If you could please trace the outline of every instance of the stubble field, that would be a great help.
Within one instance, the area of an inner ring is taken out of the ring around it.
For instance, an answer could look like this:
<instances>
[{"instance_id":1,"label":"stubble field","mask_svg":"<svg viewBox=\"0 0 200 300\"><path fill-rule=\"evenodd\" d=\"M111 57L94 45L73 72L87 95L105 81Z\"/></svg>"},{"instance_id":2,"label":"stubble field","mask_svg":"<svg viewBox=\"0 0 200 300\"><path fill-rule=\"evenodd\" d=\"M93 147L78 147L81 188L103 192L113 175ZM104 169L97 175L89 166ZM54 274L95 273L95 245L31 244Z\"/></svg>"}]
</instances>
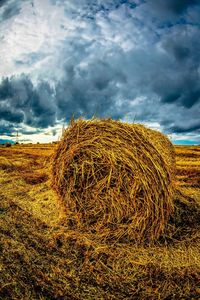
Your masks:
<instances>
[{"instance_id":1,"label":"stubble field","mask_svg":"<svg viewBox=\"0 0 200 300\"><path fill-rule=\"evenodd\" d=\"M165 234L153 245L137 245L130 243L100 242L97 233L93 235L66 229L65 224L65 208L50 186L50 160L56 144L38 144L36 145L15 145L9 148L1 147L0 152L0 289L0 299L159 299L200 299L200 197L200 146L176 146L176 182L177 190L174 196L175 210L169 221Z\"/></svg>"}]
</instances>

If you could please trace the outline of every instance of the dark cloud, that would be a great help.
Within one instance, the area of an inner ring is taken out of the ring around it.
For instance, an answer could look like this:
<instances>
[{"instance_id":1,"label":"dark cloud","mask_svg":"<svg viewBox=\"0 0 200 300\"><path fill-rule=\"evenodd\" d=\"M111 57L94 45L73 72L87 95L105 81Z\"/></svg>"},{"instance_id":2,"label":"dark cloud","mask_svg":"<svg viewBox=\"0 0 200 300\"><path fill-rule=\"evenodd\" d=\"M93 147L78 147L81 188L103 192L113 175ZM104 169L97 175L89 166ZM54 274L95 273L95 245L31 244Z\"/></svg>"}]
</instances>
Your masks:
<instances>
[{"instance_id":1,"label":"dark cloud","mask_svg":"<svg viewBox=\"0 0 200 300\"><path fill-rule=\"evenodd\" d=\"M2 6L2 10L0 16L0 20L3 21L7 20L19 14L21 10L20 3L21 2L17 1L8 0L6 1L2 1L0 5L1 8Z\"/></svg>"},{"instance_id":2,"label":"dark cloud","mask_svg":"<svg viewBox=\"0 0 200 300\"><path fill-rule=\"evenodd\" d=\"M115 101L119 91L116 85L118 83L125 83L126 79L122 72L114 68L106 61L99 60L97 59L89 64L86 69L70 67L65 68L65 77L56 86L55 100L57 105L59 118L65 118L69 120L73 114L76 117L83 115L88 118L92 117L95 114L99 116L111 116L115 117L115 112L113 109L115 106Z\"/></svg>"},{"instance_id":3,"label":"dark cloud","mask_svg":"<svg viewBox=\"0 0 200 300\"><path fill-rule=\"evenodd\" d=\"M1 83L0 88L0 100L4 100L11 97L13 93L12 90L12 86L11 88L10 82L8 78L4 78Z\"/></svg>"},{"instance_id":4,"label":"dark cloud","mask_svg":"<svg viewBox=\"0 0 200 300\"><path fill-rule=\"evenodd\" d=\"M200 34L200 29L188 26L184 26L182 25L165 36L162 41L162 47L166 52L167 55L166 60L167 65L163 74L163 78L158 79L157 83L154 85L154 89L158 95L160 95L163 102L171 103L176 102L188 108L192 107L196 103L200 103L200 76L199 71L200 59L199 55L200 51L200 43L198 37Z\"/></svg>"},{"instance_id":5,"label":"dark cloud","mask_svg":"<svg viewBox=\"0 0 200 300\"><path fill-rule=\"evenodd\" d=\"M199 62L200 64L199 50L200 52L200 42L198 38L200 34L200 30L199 26L191 26L186 24L182 24L175 27L166 34L162 39L162 47L168 54L172 56L177 64L184 66L187 64L187 66L192 65L194 69L199 67L198 66Z\"/></svg>"},{"instance_id":6,"label":"dark cloud","mask_svg":"<svg viewBox=\"0 0 200 300\"><path fill-rule=\"evenodd\" d=\"M6 4L9 0L1 0L0 3L0 7L1 7Z\"/></svg>"},{"instance_id":7,"label":"dark cloud","mask_svg":"<svg viewBox=\"0 0 200 300\"><path fill-rule=\"evenodd\" d=\"M5 20L11 18L16 15L19 14L20 10L20 8L18 7L8 6L10 7L7 7L4 11L2 15L2 19Z\"/></svg>"},{"instance_id":8,"label":"dark cloud","mask_svg":"<svg viewBox=\"0 0 200 300\"><path fill-rule=\"evenodd\" d=\"M12 136L12 135L15 130L13 123L8 122L4 122L0 121L0 135L3 135Z\"/></svg>"},{"instance_id":9,"label":"dark cloud","mask_svg":"<svg viewBox=\"0 0 200 300\"><path fill-rule=\"evenodd\" d=\"M14 123L19 123L23 122L24 116L22 111L13 111L11 107L0 106L0 116L1 120L3 120L8 121Z\"/></svg>"},{"instance_id":10,"label":"dark cloud","mask_svg":"<svg viewBox=\"0 0 200 300\"><path fill-rule=\"evenodd\" d=\"M147 0L147 3L149 3L153 6L152 7L159 9L161 11L171 12L175 14L180 14L184 12L187 8L197 4L200 4L200 1L198 0Z\"/></svg>"},{"instance_id":11,"label":"dark cloud","mask_svg":"<svg viewBox=\"0 0 200 300\"><path fill-rule=\"evenodd\" d=\"M187 115L185 114L183 109L179 109L181 110L177 112L177 119L173 118L166 118L162 120L162 123L166 129L168 133L173 133L187 135L191 135L195 136L199 139L200 129L200 122L199 118L200 110L200 106L196 105L193 109L189 109L186 111Z\"/></svg>"},{"instance_id":12,"label":"dark cloud","mask_svg":"<svg viewBox=\"0 0 200 300\"><path fill-rule=\"evenodd\" d=\"M55 123L55 111L53 97L53 91L47 82L39 82L37 86L38 87L34 87L32 81L26 75L22 75L17 77L13 76L10 78L4 78L0 85L0 99L2 103L6 104L6 109L0 113L0 120L6 120L12 122L19 123L23 121L26 124L35 127L39 127L44 128Z\"/></svg>"},{"instance_id":13,"label":"dark cloud","mask_svg":"<svg viewBox=\"0 0 200 300\"><path fill-rule=\"evenodd\" d=\"M199 135L200 132L200 123L194 126L185 126L187 127L181 126L174 126L170 128L169 127L169 131L177 133L185 133L196 132L194 131L198 132Z\"/></svg>"},{"instance_id":14,"label":"dark cloud","mask_svg":"<svg viewBox=\"0 0 200 300\"><path fill-rule=\"evenodd\" d=\"M173 56L176 61L180 63L186 62L187 60L191 58L192 51L191 46L191 44L186 42L186 40L181 42L179 37L176 37L179 39L171 38L170 38L164 41L163 43L163 47L169 54Z\"/></svg>"},{"instance_id":15,"label":"dark cloud","mask_svg":"<svg viewBox=\"0 0 200 300\"><path fill-rule=\"evenodd\" d=\"M157 81L154 85L154 90L158 96L160 96L162 102L165 103L175 103L181 105L182 105L187 108L191 108L194 104L199 103L200 103L200 87L199 76L195 71L192 75L192 71L191 74L186 74L181 77L181 73L176 74L180 76L179 78L173 78L173 76L170 77L169 75L164 75L163 79L159 80L159 78Z\"/></svg>"},{"instance_id":16,"label":"dark cloud","mask_svg":"<svg viewBox=\"0 0 200 300\"><path fill-rule=\"evenodd\" d=\"M97 0L99 1L91 0L73 0L74 6L78 6L78 8L84 8L93 12L98 12L101 10L108 10L112 9L117 8L122 5L127 5L132 8L135 8L137 5L138 1L132 0L114 0L116 1L110 0ZM64 4L62 0L52 0L50 1L54 4L61 5L66 4L67 8L70 7L67 2L65 3Z\"/></svg>"},{"instance_id":17,"label":"dark cloud","mask_svg":"<svg viewBox=\"0 0 200 300\"><path fill-rule=\"evenodd\" d=\"M73 3L65 2L61 0L51 0L51 2L55 5L59 5L63 7L64 5L66 13L67 15L72 12L73 16L78 15L79 18L83 18L92 21L90 20L95 20L95 15L100 14L98 13L107 14L110 12L121 7L125 7L129 9L134 9L138 6L138 1L132 0L98 0L99 1L93 0L74 0Z\"/></svg>"}]
</instances>

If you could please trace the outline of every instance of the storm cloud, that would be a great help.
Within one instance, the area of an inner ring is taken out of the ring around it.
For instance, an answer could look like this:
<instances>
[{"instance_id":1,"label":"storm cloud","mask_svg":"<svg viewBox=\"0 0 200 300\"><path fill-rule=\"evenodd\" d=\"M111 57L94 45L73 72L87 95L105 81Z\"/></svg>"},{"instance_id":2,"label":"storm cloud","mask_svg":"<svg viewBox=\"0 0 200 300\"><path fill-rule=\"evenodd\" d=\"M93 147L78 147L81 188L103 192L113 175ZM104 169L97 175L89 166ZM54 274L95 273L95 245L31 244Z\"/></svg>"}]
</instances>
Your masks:
<instances>
[{"instance_id":1,"label":"storm cloud","mask_svg":"<svg viewBox=\"0 0 200 300\"><path fill-rule=\"evenodd\" d=\"M7 52L10 46L5 38L0 48L0 57L3 53L6 59L3 66L0 83L0 122L7 122L11 124L23 124L36 128L44 129L64 121L68 122L72 116L76 117L83 116L90 119L93 115L124 120L158 124L164 132L177 134L190 133L196 137L199 131L200 97L200 18L196 12L200 12L200 1L196 0L190 1L154 0L140 1L115 1L111 0L100 1L77 0L73 1L46 0L41 2L34 0L31 5L21 3L20 7L17 1L4 1L1 7L1 18L4 30L6 19L10 30L9 35L10 41L15 39L16 45L11 52ZM13 14L7 10L13 5ZM14 38L18 32L18 41ZM10 22L15 19L15 26ZM29 22L26 28L28 18Z\"/></svg>"},{"instance_id":2,"label":"storm cloud","mask_svg":"<svg viewBox=\"0 0 200 300\"><path fill-rule=\"evenodd\" d=\"M44 128L55 123L55 107L52 96L53 92L48 83L44 82L38 83L37 87L34 87L30 79L26 75L22 75L19 77L4 78L0 86L0 112L1 120L3 120L15 123L21 123L23 122L28 125L35 127L40 127Z\"/></svg>"},{"instance_id":3,"label":"storm cloud","mask_svg":"<svg viewBox=\"0 0 200 300\"><path fill-rule=\"evenodd\" d=\"M154 8L156 8L161 11L171 12L179 15L180 14L182 13L190 7L199 4L199 0L166 0L147 0L147 3L151 4Z\"/></svg>"},{"instance_id":4,"label":"storm cloud","mask_svg":"<svg viewBox=\"0 0 200 300\"><path fill-rule=\"evenodd\" d=\"M7 20L15 16L19 15L21 9L20 5L20 1L8 0L1 0L0 3L0 20L3 21Z\"/></svg>"}]
</instances>

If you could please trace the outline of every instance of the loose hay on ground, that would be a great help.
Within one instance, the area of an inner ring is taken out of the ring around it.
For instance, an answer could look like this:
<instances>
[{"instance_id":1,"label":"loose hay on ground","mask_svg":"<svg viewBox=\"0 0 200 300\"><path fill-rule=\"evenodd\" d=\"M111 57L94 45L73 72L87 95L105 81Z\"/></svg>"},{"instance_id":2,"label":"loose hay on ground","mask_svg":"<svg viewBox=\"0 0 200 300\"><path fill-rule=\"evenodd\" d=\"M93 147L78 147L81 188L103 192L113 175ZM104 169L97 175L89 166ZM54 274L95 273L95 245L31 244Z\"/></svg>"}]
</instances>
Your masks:
<instances>
[{"instance_id":1,"label":"loose hay on ground","mask_svg":"<svg viewBox=\"0 0 200 300\"><path fill-rule=\"evenodd\" d=\"M52 184L59 196L65 204L67 216L66 224L71 228L77 228L84 231L97 232L104 238L118 240L127 238L139 242L146 240L153 241L157 239L163 231L173 208L174 176L174 154L173 147L168 139L162 134L149 129L141 125L124 123L108 119L104 120L94 119L87 121L80 119L71 122L58 146L52 161Z\"/></svg>"}]
</instances>

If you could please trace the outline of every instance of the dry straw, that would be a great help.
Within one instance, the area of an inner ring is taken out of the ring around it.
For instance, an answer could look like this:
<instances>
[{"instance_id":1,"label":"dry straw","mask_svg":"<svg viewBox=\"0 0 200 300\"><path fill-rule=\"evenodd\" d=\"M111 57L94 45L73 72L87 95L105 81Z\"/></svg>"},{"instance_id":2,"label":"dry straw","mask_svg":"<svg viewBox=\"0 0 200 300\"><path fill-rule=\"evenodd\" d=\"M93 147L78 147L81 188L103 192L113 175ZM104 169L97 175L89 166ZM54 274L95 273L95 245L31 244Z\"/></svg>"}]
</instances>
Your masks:
<instances>
[{"instance_id":1,"label":"dry straw","mask_svg":"<svg viewBox=\"0 0 200 300\"><path fill-rule=\"evenodd\" d=\"M118 241L131 240L136 242L153 241L159 238L164 229L173 208L174 176L174 152L173 147L169 140L162 134L137 124L129 124L109 119L94 119L88 121L80 119L76 121L72 120L56 150L52 162L52 184L59 196L65 204L67 216L66 225L70 228L98 234L100 238Z\"/></svg>"}]
</instances>

